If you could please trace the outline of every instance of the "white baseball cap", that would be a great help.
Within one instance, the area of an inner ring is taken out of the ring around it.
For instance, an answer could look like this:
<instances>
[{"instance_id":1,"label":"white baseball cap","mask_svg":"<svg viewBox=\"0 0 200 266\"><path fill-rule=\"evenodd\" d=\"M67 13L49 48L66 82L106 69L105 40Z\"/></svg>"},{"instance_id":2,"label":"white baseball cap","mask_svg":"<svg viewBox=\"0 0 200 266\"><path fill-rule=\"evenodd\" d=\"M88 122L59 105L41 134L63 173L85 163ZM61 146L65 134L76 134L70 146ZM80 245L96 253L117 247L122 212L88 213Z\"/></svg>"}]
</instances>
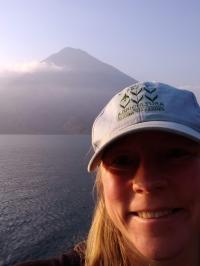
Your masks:
<instances>
[{"instance_id":1,"label":"white baseball cap","mask_svg":"<svg viewBox=\"0 0 200 266\"><path fill-rule=\"evenodd\" d=\"M99 164L102 155L106 147L121 137L134 132L149 130L155 130L166 131L185 136L195 141L200 142L200 107L194 94L190 91L179 89L166 84L155 82L139 82L127 87L113 97L97 117L94 122L92 129L92 144L94 149L94 153L88 165L88 171L90 172L94 171Z\"/></svg>"}]
</instances>

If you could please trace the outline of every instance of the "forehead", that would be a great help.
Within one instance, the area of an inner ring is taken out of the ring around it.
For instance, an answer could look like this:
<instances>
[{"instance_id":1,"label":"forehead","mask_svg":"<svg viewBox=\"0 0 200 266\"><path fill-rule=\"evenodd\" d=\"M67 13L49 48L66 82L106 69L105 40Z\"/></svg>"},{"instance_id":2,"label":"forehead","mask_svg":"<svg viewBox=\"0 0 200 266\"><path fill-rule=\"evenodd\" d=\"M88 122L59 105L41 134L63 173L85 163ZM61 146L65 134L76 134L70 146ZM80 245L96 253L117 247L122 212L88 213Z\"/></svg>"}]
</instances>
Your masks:
<instances>
[{"instance_id":1,"label":"forehead","mask_svg":"<svg viewBox=\"0 0 200 266\"><path fill-rule=\"evenodd\" d=\"M149 147L153 149L158 149L164 147L169 147L173 145L188 147L192 148L193 147L197 149L200 149L200 144L186 137L172 133L160 131L143 131L145 132L141 132L133 133L119 139L110 145L105 151L106 154L108 150L109 151L116 150L125 148L127 149L131 149L134 147Z\"/></svg>"}]
</instances>

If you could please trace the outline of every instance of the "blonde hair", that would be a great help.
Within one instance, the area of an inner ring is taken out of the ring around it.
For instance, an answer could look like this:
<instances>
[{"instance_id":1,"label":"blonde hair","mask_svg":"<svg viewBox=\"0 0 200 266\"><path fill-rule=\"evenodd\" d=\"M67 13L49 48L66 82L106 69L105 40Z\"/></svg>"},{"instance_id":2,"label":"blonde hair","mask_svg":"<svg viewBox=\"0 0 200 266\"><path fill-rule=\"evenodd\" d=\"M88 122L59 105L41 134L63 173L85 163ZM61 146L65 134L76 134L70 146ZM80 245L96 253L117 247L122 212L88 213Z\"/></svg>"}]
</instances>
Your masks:
<instances>
[{"instance_id":1,"label":"blonde hair","mask_svg":"<svg viewBox=\"0 0 200 266\"><path fill-rule=\"evenodd\" d=\"M101 180L101 174L100 169L97 174L95 185L97 198L96 201L97 201L91 226L86 243L85 258L85 265L88 266L128 266L133 265L133 261L137 263L139 260L137 253L133 251L132 245L126 237L126 231L124 227L120 221L115 223L119 224L119 226L115 225L109 216L106 209L105 204L103 193L103 186Z\"/></svg>"}]
</instances>

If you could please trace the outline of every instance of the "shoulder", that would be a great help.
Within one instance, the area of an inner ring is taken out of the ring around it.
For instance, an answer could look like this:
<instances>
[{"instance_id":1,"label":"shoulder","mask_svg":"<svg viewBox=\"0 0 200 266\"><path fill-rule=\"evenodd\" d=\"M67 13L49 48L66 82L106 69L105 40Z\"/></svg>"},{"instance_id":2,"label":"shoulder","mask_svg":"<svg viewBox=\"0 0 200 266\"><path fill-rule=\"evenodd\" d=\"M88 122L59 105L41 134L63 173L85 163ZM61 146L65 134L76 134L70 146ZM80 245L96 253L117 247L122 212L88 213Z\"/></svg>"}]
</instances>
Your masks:
<instances>
[{"instance_id":1,"label":"shoulder","mask_svg":"<svg viewBox=\"0 0 200 266\"><path fill-rule=\"evenodd\" d=\"M15 266L58 266L83 266L84 264L84 259L85 243L83 242L81 242L72 249L65 253L60 256L51 258L44 260L37 260L31 261L15 264Z\"/></svg>"}]
</instances>

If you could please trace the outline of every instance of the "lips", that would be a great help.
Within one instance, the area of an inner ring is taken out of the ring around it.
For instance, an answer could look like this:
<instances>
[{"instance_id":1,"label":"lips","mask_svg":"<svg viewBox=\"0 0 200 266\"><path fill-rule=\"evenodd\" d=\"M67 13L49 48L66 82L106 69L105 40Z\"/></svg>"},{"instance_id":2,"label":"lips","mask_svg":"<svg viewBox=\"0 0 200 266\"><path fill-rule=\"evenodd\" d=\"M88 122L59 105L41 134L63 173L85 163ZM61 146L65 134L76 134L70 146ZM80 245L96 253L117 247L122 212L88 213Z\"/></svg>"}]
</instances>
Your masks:
<instances>
[{"instance_id":1,"label":"lips","mask_svg":"<svg viewBox=\"0 0 200 266\"><path fill-rule=\"evenodd\" d=\"M181 211L182 210L184 209L180 208L174 208L172 209L165 209L153 211L145 211L131 212L132 215L137 216L140 218L145 219L151 219L160 218L175 214L176 213Z\"/></svg>"}]
</instances>

